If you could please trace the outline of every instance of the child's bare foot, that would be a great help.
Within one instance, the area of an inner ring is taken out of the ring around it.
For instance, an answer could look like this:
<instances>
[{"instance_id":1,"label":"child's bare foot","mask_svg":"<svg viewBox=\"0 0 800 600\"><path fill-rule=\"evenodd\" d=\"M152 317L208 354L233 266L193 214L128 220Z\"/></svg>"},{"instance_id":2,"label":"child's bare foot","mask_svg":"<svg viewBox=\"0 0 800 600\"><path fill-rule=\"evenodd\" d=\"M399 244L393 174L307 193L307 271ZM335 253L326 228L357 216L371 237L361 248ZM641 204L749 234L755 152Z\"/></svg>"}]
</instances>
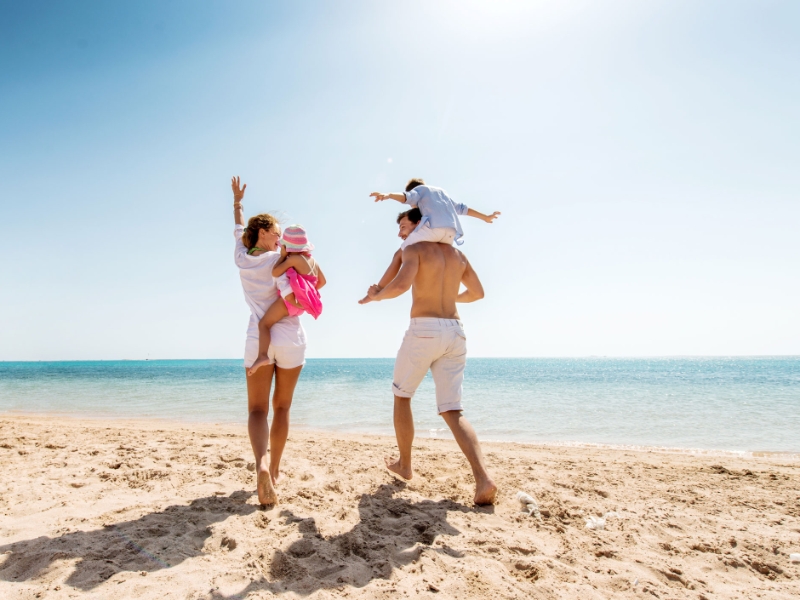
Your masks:
<instances>
[{"instance_id":1,"label":"child's bare foot","mask_svg":"<svg viewBox=\"0 0 800 600\"><path fill-rule=\"evenodd\" d=\"M249 376L253 376L257 371L261 367L269 364L269 357L265 356L263 357L259 356L253 364L248 370L247 372Z\"/></svg>"},{"instance_id":2,"label":"child's bare foot","mask_svg":"<svg viewBox=\"0 0 800 600\"><path fill-rule=\"evenodd\" d=\"M385 459L386 469L406 480L410 480L413 476L413 472L411 467L401 465L400 459L394 459L387 457Z\"/></svg>"},{"instance_id":3,"label":"child's bare foot","mask_svg":"<svg viewBox=\"0 0 800 600\"><path fill-rule=\"evenodd\" d=\"M270 473L267 471L259 471L257 477L257 491L259 503L263 505L275 505L279 502L275 491Z\"/></svg>"},{"instance_id":4,"label":"child's bare foot","mask_svg":"<svg viewBox=\"0 0 800 600\"><path fill-rule=\"evenodd\" d=\"M494 504L497 494L498 489L492 480L487 480L480 485L476 487L476 493L474 499L474 503L477 505L481 505Z\"/></svg>"}]
</instances>

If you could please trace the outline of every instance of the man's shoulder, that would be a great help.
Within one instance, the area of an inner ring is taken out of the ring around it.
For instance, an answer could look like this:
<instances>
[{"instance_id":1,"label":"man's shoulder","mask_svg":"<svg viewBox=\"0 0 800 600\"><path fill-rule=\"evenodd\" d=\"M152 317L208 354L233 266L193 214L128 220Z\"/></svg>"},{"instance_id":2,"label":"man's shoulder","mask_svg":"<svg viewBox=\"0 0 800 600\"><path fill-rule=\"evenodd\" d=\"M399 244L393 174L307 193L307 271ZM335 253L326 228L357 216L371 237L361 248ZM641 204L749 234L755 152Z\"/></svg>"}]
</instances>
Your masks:
<instances>
[{"instance_id":1,"label":"man's shoulder","mask_svg":"<svg viewBox=\"0 0 800 600\"><path fill-rule=\"evenodd\" d=\"M461 258L465 258L465 255L459 250L453 246L445 243L438 242L422 241L408 246L403 250L404 254L409 252L409 256L414 255L430 255L435 254L439 255L443 254Z\"/></svg>"}]
</instances>

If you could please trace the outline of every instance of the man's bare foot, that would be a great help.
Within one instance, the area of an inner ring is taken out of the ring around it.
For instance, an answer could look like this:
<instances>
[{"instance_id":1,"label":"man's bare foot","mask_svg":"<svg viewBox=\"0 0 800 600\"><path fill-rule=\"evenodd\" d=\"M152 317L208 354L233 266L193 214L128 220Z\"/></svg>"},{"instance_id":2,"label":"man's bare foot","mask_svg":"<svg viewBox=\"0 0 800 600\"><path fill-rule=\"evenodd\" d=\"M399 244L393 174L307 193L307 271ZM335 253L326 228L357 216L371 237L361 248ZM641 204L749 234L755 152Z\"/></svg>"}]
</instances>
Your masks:
<instances>
[{"instance_id":1,"label":"man's bare foot","mask_svg":"<svg viewBox=\"0 0 800 600\"><path fill-rule=\"evenodd\" d=\"M385 459L386 468L393 473L406 480L410 480L413 476L413 472L410 466L406 467L401 466L400 459L394 459L387 457Z\"/></svg>"},{"instance_id":2,"label":"man's bare foot","mask_svg":"<svg viewBox=\"0 0 800 600\"><path fill-rule=\"evenodd\" d=\"M258 357L251 367L248 369L247 374L252 377L257 371L261 367L269 364L269 358L265 356L266 357Z\"/></svg>"},{"instance_id":3,"label":"man's bare foot","mask_svg":"<svg viewBox=\"0 0 800 600\"><path fill-rule=\"evenodd\" d=\"M257 491L259 503L263 505L275 505L279 502L275 491L270 473L267 471L259 471L257 477Z\"/></svg>"},{"instance_id":4,"label":"man's bare foot","mask_svg":"<svg viewBox=\"0 0 800 600\"><path fill-rule=\"evenodd\" d=\"M483 505L494 504L497 494L498 489L492 480L488 480L480 486L476 486L476 493L474 499L474 503L477 505Z\"/></svg>"}]
</instances>

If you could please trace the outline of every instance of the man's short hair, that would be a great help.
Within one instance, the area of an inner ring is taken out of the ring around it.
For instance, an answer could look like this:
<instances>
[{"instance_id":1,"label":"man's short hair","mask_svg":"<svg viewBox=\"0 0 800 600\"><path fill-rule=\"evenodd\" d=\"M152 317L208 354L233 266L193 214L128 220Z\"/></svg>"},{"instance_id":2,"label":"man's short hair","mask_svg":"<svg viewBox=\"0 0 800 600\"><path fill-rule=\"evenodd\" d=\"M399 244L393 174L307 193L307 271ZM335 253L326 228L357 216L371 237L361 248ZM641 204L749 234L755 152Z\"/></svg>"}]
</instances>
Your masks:
<instances>
[{"instance_id":1,"label":"man's short hair","mask_svg":"<svg viewBox=\"0 0 800 600\"><path fill-rule=\"evenodd\" d=\"M411 178L408 182L405 188L406 192L410 191L416 187L426 184L422 178Z\"/></svg>"},{"instance_id":2,"label":"man's short hair","mask_svg":"<svg viewBox=\"0 0 800 600\"><path fill-rule=\"evenodd\" d=\"M420 222L422 218L421 212L417 206L407 211L400 213L397 218L398 225L403 218L408 218L414 225Z\"/></svg>"}]
</instances>

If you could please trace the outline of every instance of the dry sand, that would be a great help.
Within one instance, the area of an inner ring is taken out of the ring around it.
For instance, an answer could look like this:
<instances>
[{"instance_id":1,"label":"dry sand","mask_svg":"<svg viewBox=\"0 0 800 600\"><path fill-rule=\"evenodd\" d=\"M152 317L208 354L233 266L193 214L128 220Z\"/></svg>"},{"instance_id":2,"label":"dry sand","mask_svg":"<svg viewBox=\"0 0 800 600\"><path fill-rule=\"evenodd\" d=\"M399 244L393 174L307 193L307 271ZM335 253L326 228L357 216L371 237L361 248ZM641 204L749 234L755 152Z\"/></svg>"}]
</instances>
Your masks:
<instances>
[{"instance_id":1,"label":"dry sand","mask_svg":"<svg viewBox=\"0 0 800 600\"><path fill-rule=\"evenodd\" d=\"M496 507L473 507L472 475L453 441L418 439L415 444L416 477L406 485L381 468L383 456L394 451L393 438L293 431L287 448L280 506L265 510L256 505L252 459L244 427L153 422L101 421L7 416L0 418L0 598L87 598L200 599L285 597L322 598L800 598L800 564L791 564L789 554L800 551L800 464L792 457L691 456L686 454L496 443L484 444L487 462L502 490ZM543 519L519 513L518 489L536 497ZM586 529L585 518L616 510L602 531Z\"/></svg>"}]
</instances>

